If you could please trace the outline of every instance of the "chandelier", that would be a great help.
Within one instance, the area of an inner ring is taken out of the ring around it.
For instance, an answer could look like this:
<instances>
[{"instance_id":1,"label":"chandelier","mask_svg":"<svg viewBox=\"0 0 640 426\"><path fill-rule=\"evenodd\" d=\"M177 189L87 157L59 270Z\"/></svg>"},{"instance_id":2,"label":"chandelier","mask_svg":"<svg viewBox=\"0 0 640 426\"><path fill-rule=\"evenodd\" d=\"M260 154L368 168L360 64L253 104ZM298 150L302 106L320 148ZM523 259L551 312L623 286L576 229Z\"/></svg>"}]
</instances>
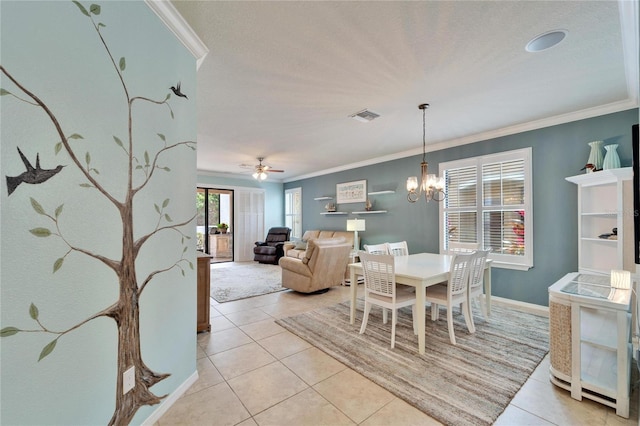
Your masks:
<instances>
[{"instance_id":1,"label":"chandelier","mask_svg":"<svg viewBox=\"0 0 640 426\"><path fill-rule=\"evenodd\" d=\"M434 174L428 174L428 164L426 161L426 110L430 104L422 104L417 107L423 111L423 155L421 165L421 179L419 184L416 176L408 177L406 185L408 193L408 202L415 203L423 193L426 203L432 200L437 201L441 201L446 198L446 194L444 190L445 182L443 177L438 177Z\"/></svg>"}]
</instances>

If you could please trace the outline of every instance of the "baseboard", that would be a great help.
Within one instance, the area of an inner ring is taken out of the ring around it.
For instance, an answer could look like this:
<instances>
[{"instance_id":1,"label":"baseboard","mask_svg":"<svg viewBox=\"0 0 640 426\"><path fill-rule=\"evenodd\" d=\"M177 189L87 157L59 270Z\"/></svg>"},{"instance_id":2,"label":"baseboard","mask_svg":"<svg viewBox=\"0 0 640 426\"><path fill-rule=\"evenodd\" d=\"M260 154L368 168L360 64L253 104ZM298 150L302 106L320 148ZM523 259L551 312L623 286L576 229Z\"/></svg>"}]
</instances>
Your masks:
<instances>
[{"instance_id":1,"label":"baseboard","mask_svg":"<svg viewBox=\"0 0 640 426\"><path fill-rule=\"evenodd\" d=\"M146 420L142 422L142 426L153 426L173 405L193 384L197 381L199 376L197 371L196 371L188 378L158 406L158 407Z\"/></svg>"},{"instance_id":2,"label":"baseboard","mask_svg":"<svg viewBox=\"0 0 640 426\"><path fill-rule=\"evenodd\" d=\"M516 309L538 315L549 317L549 308L545 306L538 305L525 302L518 301L510 299L493 296L491 296L491 302L500 304L507 305Z\"/></svg>"}]
</instances>

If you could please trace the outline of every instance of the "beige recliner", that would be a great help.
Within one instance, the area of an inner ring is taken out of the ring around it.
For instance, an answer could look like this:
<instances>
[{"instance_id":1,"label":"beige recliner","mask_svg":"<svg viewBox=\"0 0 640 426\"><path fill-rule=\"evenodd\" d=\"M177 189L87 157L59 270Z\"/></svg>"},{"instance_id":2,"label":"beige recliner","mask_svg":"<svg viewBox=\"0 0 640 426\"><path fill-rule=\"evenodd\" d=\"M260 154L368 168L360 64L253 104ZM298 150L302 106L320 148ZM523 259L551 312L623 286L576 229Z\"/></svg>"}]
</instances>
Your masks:
<instances>
[{"instance_id":1,"label":"beige recliner","mask_svg":"<svg viewBox=\"0 0 640 426\"><path fill-rule=\"evenodd\" d=\"M305 256L301 259L286 256L279 259L282 272L282 286L303 293L310 293L331 288L341 284L344 277L344 272L348 263L352 245L343 238L331 238L327 239L312 239L308 243Z\"/></svg>"}]
</instances>

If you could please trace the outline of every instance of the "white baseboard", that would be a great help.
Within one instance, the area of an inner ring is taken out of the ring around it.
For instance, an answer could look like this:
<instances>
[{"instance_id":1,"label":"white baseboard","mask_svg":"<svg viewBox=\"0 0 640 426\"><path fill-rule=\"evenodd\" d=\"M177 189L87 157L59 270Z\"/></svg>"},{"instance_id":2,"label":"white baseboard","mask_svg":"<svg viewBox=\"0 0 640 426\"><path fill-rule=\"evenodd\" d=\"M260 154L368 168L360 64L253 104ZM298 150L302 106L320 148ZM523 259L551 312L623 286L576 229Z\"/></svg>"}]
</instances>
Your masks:
<instances>
[{"instance_id":1,"label":"white baseboard","mask_svg":"<svg viewBox=\"0 0 640 426\"><path fill-rule=\"evenodd\" d=\"M549 308L545 306L533 304L495 296L491 296L491 302L510 306L516 309L538 315L549 317Z\"/></svg>"},{"instance_id":2,"label":"white baseboard","mask_svg":"<svg viewBox=\"0 0 640 426\"><path fill-rule=\"evenodd\" d=\"M155 424L172 406L193 384L197 381L199 376L197 371L196 371L188 378L158 406L158 407L146 420L142 422L142 426L151 426Z\"/></svg>"}]
</instances>

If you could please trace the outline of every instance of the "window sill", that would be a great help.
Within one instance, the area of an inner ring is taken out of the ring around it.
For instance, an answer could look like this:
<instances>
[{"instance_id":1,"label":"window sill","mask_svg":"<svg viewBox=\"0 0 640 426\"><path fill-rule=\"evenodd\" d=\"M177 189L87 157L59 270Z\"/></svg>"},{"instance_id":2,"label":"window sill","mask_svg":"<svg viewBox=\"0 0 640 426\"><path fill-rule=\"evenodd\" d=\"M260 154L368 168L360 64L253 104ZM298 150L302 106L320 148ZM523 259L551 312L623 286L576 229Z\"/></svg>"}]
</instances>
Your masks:
<instances>
[{"instance_id":1,"label":"window sill","mask_svg":"<svg viewBox=\"0 0 640 426\"><path fill-rule=\"evenodd\" d=\"M493 260L491 266L494 267L503 269L507 269L523 271L527 271L533 267L533 265L527 265L519 264L504 262Z\"/></svg>"}]
</instances>

